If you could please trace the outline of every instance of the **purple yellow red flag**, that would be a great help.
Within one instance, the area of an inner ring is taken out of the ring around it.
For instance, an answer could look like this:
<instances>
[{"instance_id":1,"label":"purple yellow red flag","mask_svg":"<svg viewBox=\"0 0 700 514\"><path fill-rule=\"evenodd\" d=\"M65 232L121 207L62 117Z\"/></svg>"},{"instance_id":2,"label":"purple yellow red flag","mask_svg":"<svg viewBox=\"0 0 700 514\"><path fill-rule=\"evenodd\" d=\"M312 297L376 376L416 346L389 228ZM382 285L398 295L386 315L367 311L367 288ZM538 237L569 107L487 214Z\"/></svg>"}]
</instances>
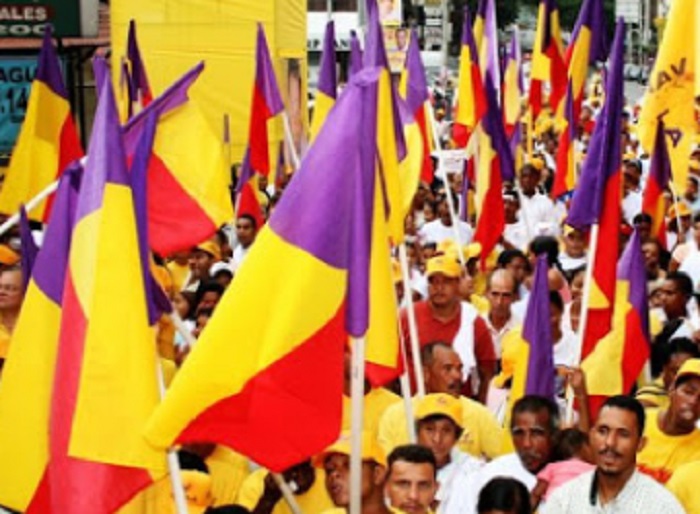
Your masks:
<instances>
[{"instance_id":1,"label":"purple yellow red flag","mask_svg":"<svg viewBox=\"0 0 700 514\"><path fill-rule=\"evenodd\" d=\"M15 145L0 193L0 212L11 216L18 211L21 204L26 204L55 181L69 164L84 155L71 113L68 94L63 81L59 59L51 41L52 34L51 29L47 28L44 36L36 73L29 96L25 118ZM42 222L47 220L50 213L51 196L28 213L30 219Z\"/></svg>"},{"instance_id":2,"label":"purple yellow red flag","mask_svg":"<svg viewBox=\"0 0 700 514\"><path fill-rule=\"evenodd\" d=\"M48 424L49 458L45 474L26 512L30 514L72 513L79 514L111 514L141 490L165 474L165 455L153 449L143 440L142 430L148 416L160 399L156 371L155 332L150 324L135 208L115 102L110 82L106 82L100 96L89 148L90 153L78 195L62 300L62 311ZM141 159L139 150L133 160ZM151 148L145 148L146 160Z\"/></svg>"},{"instance_id":3,"label":"purple yellow red flag","mask_svg":"<svg viewBox=\"0 0 700 514\"><path fill-rule=\"evenodd\" d=\"M3 369L2 384L0 391L0 418L13 419L13 423L0 423L0 485L0 504L20 512L26 511L45 473L49 458L48 424L55 365L61 319L62 299L78 190L83 170L77 161L66 169L60 180L50 220L47 226L42 247L37 256Z\"/></svg>"},{"instance_id":4,"label":"purple yellow red flag","mask_svg":"<svg viewBox=\"0 0 700 514\"><path fill-rule=\"evenodd\" d=\"M481 74L484 78L489 75L497 93L497 100L500 106L500 89L502 81L501 74L501 61L499 55L498 34L497 25L495 0L479 0L476 18L474 22L474 37L478 51Z\"/></svg>"},{"instance_id":5,"label":"purple yellow red flag","mask_svg":"<svg viewBox=\"0 0 700 514\"><path fill-rule=\"evenodd\" d=\"M619 229L621 221L621 210L622 188L621 180L622 152L621 148L622 112L624 102L623 79L625 26L620 20L617 25L611 56L608 79L606 86L606 101L595 127L572 201L566 223L582 231L587 231L597 224L599 233L596 251L592 256L593 270L588 301L588 316L584 331L581 353L582 360L592 352L596 344L612 329L613 308L615 301L615 287L616 267L619 245Z\"/></svg>"},{"instance_id":6,"label":"purple yellow red flag","mask_svg":"<svg viewBox=\"0 0 700 514\"><path fill-rule=\"evenodd\" d=\"M642 211L652 217L651 235L660 241L662 245L666 246L666 201L664 194L671 178L671 165L666 142L666 134L664 125L661 121L657 127L656 139L651 159L649 174L643 195Z\"/></svg>"},{"instance_id":7,"label":"purple yellow red flag","mask_svg":"<svg viewBox=\"0 0 700 514\"><path fill-rule=\"evenodd\" d=\"M473 132L486 112L487 106L479 63L479 58L468 9L464 8L464 21L462 31L462 42L460 60L458 96L457 101L457 112L453 129L453 137L457 146L461 148L466 147Z\"/></svg>"},{"instance_id":8,"label":"purple yellow red flag","mask_svg":"<svg viewBox=\"0 0 700 514\"><path fill-rule=\"evenodd\" d=\"M250 153L250 165L255 173L268 177L270 170L269 146L267 121L284 111L284 105L279 91L265 34L262 24L258 24L256 48L256 69L251 103L248 146Z\"/></svg>"},{"instance_id":9,"label":"purple yellow red flag","mask_svg":"<svg viewBox=\"0 0 700 514\"><path fill-rule=\"evenodd\" d=\"M320 66L318 86L315 99L313 117L310 132L311 141L314 140L336 100L337 94L336 60L335 45L335 30L333 21L329 21L326 26Z\"/></svg>"},{"instance_id":10,"label":"purple yellow red flag","mask_svg":"<svg viewBox=\"0 0 700 514\"><path fill-rule=\"evenodd\" d=\"M639 232L635 231L627 245L617 266L617 276L613 327L610 333L597 343L594 349L582 362L581 366L585 373L589 396L593 399L592 405L601 405L605 397L630 393L650 355L651 341L649 329L649 318L647 292L647 277Z\"/></svg>"},{"instance_id":11,"label":"purple yellow red flag","mask_svg":"<svg viewBox=\"0 0 700 514\"><path fill-rule=\"evenodd\" d=\"M556 168L552 192L552 198L559 198L569 193L574 190L576 179L575 143L577 138L577 124L575 120L575 115L574 96L572 93L572 85L570 81L568 90L565 96L565 108L564 117L565 123L560 136L556 157Z\"/></svg>"},{"instance_id":12,"label":"purple yellow red flag","mask_svg":"<svg viewBox=\"0 0 700 514\"><path fill-rule=\"evenodd\" d=\"M201 63L188 72L126 125L124 132L126 150L129 157L133 155L148 118L153 112L159 118L149 167L148 210L149 236L151 248L160 255L166 255L195 246L213 235L217 228L233 218L233 210L229 192L229 172L226 155L219 136L209 125L196 102L188 98L189 89L204 69Z\"/></svg>"},{"instance_id":13,"label":"purple yellow red flag","mask_svg":"<svg viewBox=\"0 0 700 514\"><path fill-rule=\"evenodd\" d=\"M263 207L260 203L258 189L258 177L253 171L250 165L250 151L247 149L242 163L236 189L236 207L235 211L237 219L244 215L252 217L255 222L257 230L261 228L265 222L265 218L263 214Z\"/></svg>"},{"instance_id":14,"label":"purple yellow red flag","mask_svg":"<svg viewBox=\"0 0 700 514\"><path fill-rule=\"evenodd\" d=\"M503 110L506 134L510 140L516 131L520 130L521 105L521 101L524 91L524 86L522 72L522 59L519 38L519 31L516 25L514 27L506 59L506 63L503 84Z\"/></svg>"},{"instance_id":15,"label":"purple yellow red flag","mask_svg":"<svg viewBox=\"0 0 700 514\"><path fill-rule=\"evenodd\" d=\"M487 75L485 83L485 90L488 108L477 133L479 138L479 161L476 176L476 198L477 224L474 237L482 246L481 261L483 265L500 238L505 226L505 217L503 197L503 183L514 179L514 165L503 123L502 115L496 99L496 92L491 83L491 78Z\"/></svg>"},{"instance_id":16,"label":"purple yellow red flag","mask_svg":"<svg viewBox=\"0 0 700 514\"><path fill-rule=\"evenodd\" d=\"M199 340L148 423L145 434L148 441L160 449L178 442L210 441L229 446L267 468L279 472L321 451L336 439L341 428L343 356L348 336L361 336L367 331L371 232L376 154L377 93L381 72L375 67L354 75L270 218L203 332ZM316 299L310 304L297 300L309 294ZM281 259L286 263L284 267L273 265Z\"/></svg>"},{"instance_id":17,"label":"purple yellow red flag","mask_svg":"<svg viewBox=\"0 0 700 514\"><path fill-rule=\"evenodd\" d=\"M697 32L700 9L696 0L675 0L671 4L663 34L652 72L649 79L647 91L642 101L642 108L639 119L638 128L641 143L648 152L653 149L658 122L663 121L666 132L672 143L668 148L672 170L672 180L678 191L684 191L686 187L692 145L698 129L695 110L689 107L695 104L696 59L700 59L695 54L700 36Z\"/></svg>"},{"instance_id":18,"label":"purple yellow red flag","mask_svg":"<svg viewBox=\"0 0 700 514\"><path fill-rule=\"evenodd\" d=\"M544 105L543 92L543 84L548 82L550 86L549 99L549 104L553 112L556 112L561 101L566 92L567 72L564 56L559 19L559 11L556 0L540 0L538 12L538 19L532 58L531 80L529 98L534 121L536 120Z\"/></svg>"}]
</instances>

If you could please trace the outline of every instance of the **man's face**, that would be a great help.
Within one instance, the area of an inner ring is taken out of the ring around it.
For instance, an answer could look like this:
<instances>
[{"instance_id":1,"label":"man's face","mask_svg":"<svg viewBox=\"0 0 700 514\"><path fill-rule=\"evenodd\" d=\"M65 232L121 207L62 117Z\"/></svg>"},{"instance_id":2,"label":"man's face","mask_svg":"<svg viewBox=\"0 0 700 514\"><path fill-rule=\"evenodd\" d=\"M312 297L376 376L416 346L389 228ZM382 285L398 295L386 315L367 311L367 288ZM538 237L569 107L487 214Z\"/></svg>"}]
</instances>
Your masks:
<instances>
[{"instance_id":1,"label":"man's face","mask_svg":"<svg viewBox=\"0 0 700 514\"><path fill-rule=\"evenodd\" d=\"M510 273L497 272L491 277L489 288L487 293L487 297L491 306L491 311L494 315L510 317L511 308L514 298L515 283L514 279Z\"/></svg>"},{"instance_id":2,"label":"man's face","mask_svg":"<svg viewBox=\"0 0 700 514\"><path fill-rule=\"evenodd\" d=\"M507 198L509 199L504 199L504 207L505 217L506 223L514 223L518 221L518 216L519 204L517 200L512 198Z\"/></svg>"},{"instance_id":3,"label":"man's face","mask_svg":"<svg viewBox=\"0 0 700 514\"><path fill-rule=\"evenodd\" d=\"M687 300L675 281L671 280L666 280L660 289L663 299L663 307L666 314L669 319L674 319L685 316L686 311L686 304Z\"/></svg>"},{"instance_id":4,"label":"man's face","mask_svg":"<svg viewBox=\"0 0 700 514\"><path fill-rule=\"evenodd\" d=\"M407 35L405 30L397 30L396 32L397 48L402 49L406 48L407 42Z\"/></svg>"},{"instance_id":5,"label":"man's face","mask_svg":"<svg viewBox=\"0 0 700 514\"><path fill-rule=\"evenodd\" d=\"M648 272L649 271L655 270L659 263L659 253L658 246L654 243L651 242L643 244L642 249L645 261L645 266Z\"/></svg>"},{"instance_id":6,"label":"man's face","mask_svg":"<svg viewBox=\"0 0 700 514\"><path fill-rule=\"evenodd\" d=\"M426 392L431 393L445 393L453 396L458 397L462 388L462 373L463 365L459 356L455 351L449 348L439 347L433 348L433 360L430 365L424 367L424 373Z\"/></svg>"},{"instance_id":7,"label":"man's face","mask_svg":"<svg viewBox=\"0 0 700 514\"><path fill-rule=\"evenodd\" d=\"M635 226L640 237L643 240L651 236L651 223L645 220L643 220L636 223Z\"/></svg>"},{"instance_id":8,"label":"man's face","mask_svg":"<svg viewBox=\"0 0 700 514\"><path fill-rule=\"evenodd\" d=\"M452 226L452 219L450 214L449 207L447 200L443 198L438 205L437 214L440 219L442 224L448 226Z\"/></svg>"},{"instance_id":9,"label":"man's face","mask_svg":"<svg viewBox=\"0 0 700 514\"><path fill-rule=\"evenodd\" d=\"M670 405L669 409L678 426L689 431L693 430L698 419L700 419L700 377L692 377L685 380L679 385L673 386L669 392Z\"/></svg>"},{"instance_id":10,"label":"man's face","mask_svg":"<svg viewBox=\"0 0 700 514\"><path fill-rule=\"evenodd\" d=\"M434 467L429 463L414 463L398 460L393 463L389 472L389 476L385 485L385 494L389 499L391 506L407 514L428 514L437 489Z\"/></svg>"},{"instance_id":11,"label":"man's face","mask_svg":"<svg viewBox=\"0 0 700 514\"><path fill-rule=\"evenodd\" d=\"M564 241L566 253L570 256L575 258L582 257L585 253L585 240L583 234L577 230L573 230L565 237Z\"/></svg>"},{"instance_id":12,"label":"man's face","mask_svg":"<svg viewBox=\"0 0 700 514\"><path fill-rule=\"evenodd\" d=\"M538 173L534 169L526 168L521 172L520 181L521 188L523 192L529 195L533 194L535 192L537 185L539 181L539 177Z\"/></svg>"},{"instance_id":13,"label":"man's face","mask_svg":"<svg viewBox=\"0 0 700 514\"><path fill-rule=\"evenodd\" d=\"M191 255L189 262L190 269L195 278L199 280L207 280L209 277L209 271L214 261L214 257L205 251L196 249Z\"/></svg>"},{"instance_id":14,"label":"man's face","mask_svg":"<svg viewBox=\"0 0 700 514\"><path fill-rule=\"evenodd\" d=\"M435 273L428 278L428 288L429 302L435 307L439 308L444 307L448 307L459 301L459 277L449 277L441 273Z\"/></svg>"},{"instance_id":15,"label":"man's face","mask_svg":"<svg viewBox=\"0 0 700 514\"><path fill-rule=\"evenodd\" d=\"M255 230L253 224L249 219L245 218L237 219L236 226L236 230L237 238L240 244L245 248L246 248L252 244L255 238Z\"/></svg>"},{"instance_id":16,"label":"man's face","mask_svg":"<svg viewBox=\"0 0 700 514\"><path fill-rule=\"evenodd\" d=\"M665 389L670 390L676 375L683 364L689 359L693 357L692 355L682 352L678 352L671 355L671 356L668 362L664 367L662 371L662 376Z\"/></svg>"},{"instance_id":17,"label":"man's face","mask_svg":"<svg viewBox=\"0 0 700 514\"><path fill-rule=\"evenodd\" d=\"M214 309L218 303L221 297L219 293L214 291L205 292L200 301L197 308L198 310L205 309Z\"/></svg>"},{"instance_id":18,"label":"man's face","mask_svg":"<svg viewBox=\"0 0 700 514\"><path fill-rule=\"evenodd\" d=\"M433 453L437 462L438 468L441 468L450 461L450 454L458 438L458 428L452 420L444 416L425 419L418 422L417 433L417 443L430 449Z\"/></svg>"},{"instance_id":19,"label":"man's face","mask_svg":"<svg viewBox=\"0 0 700 514\"><path fill-rule=\"evenodd\" d=\"M18 270L11 270L0 273L0 310L14 310L19 309L23 299L22 284L22 273Z\"/></svg>"},{"instance_id":20,"label":"man's face","mask_svg":"<svg viewBox=\"0 0 700 514\"><path fill-rule=\"evenodd\" d=\"M551 455L553 434L550 430L550 422L548 410L543 409L537 412L522 412L514 416L511 425L511 434L514 445L523 465L529 472L536 474L548 463Z\"/></svg>"},{"instance_id":21,"label":"man's face","mask_svg":"<svg viewBox=\"0 0 700 514\"><path fill-rule=\"evenodd\" d=\"M605 475L616 476L624 473L634 468L636 461L636 453L642 448L644 440L639 432L639 427L635 414L627 410L614 407L604 407L600 412L597 422L590 432L590 444L599 472Z\"/></svg>"},{"instance_id":22,"label":"man's face","mask_svg":"<svg viewBox=\"0 0 700 514\"><path fill-rule=\"evenodd\" d=\"M350 495L350 457L344 454L334 453L325 458L324 465L324 469L326 474L325 485L331 499L337 507L348 507ZM371 462L363 461L362 466L362 478L361 495L363 499L372 494L375 488L383 482L383 477L379 470L384 469Z\"/></svg>"},{"instance_id":23,"label":"man's face","mask_svg":"<svg viewBox=\"0 0 700 514\"><path fill-rule=\"evenodd\" d=\"M525 259L521 257L514 257L505 267L505 269L509 270L513 275L517 283L520 284L522 283L526 275L527 271L527 263Z\"/></svg>"}]
</instances>

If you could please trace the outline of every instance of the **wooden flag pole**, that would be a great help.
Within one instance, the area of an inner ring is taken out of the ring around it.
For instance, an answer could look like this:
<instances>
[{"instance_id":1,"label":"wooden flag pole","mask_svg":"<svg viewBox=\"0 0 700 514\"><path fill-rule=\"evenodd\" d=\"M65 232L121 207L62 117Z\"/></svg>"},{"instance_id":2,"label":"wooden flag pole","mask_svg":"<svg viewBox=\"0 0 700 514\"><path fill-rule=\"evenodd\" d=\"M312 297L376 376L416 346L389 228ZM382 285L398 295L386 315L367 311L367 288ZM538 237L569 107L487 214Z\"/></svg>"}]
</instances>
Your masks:
<instances>
[{"instance_id":1,"label":"wooden flag pole","mask_svg":"<svg viewBox=\"0 0 700 514\"><path fill-rule=\"evenodd\" d=\"M363 420L365 369L365 357L366 341L365 337L352 337L352 344L351 400L351 445L350 468L350 504L349 514L361 514L362 508L361 500L362 478L362 446Z\"/></svg>"},{"instance_id":2,"label":"wooden flag pole","mask_svg":"<svg viewBox=\"0 0 700 514\"><path fill-rule=\"evenodd\" d=\"M285 109L282 113L283 123L285 136L289 149L291 159L295 170L298 170L300 166L300 160L296 150L292 133L291 126L288 114Z\"/></svg>"},{"instance_id":3,"label":"wooden flag pole","mask_svg":"<svg viewBox=\"0 0 700 514\"><path fill-rule=\"evenodd\" d=\"M280 490L284 498L293 514L304 514L295 498L293 493L289 485L281 474L277 473L271 473L272 476Z\"/></svg>"},{"instance_id":4,"label":"wooden flag pole","mask_svg":"<svg viewBox=\"0 0 700 514\"><path fill-rule=\"evenodd\" d=\"M404 295L408 297L406 309L408 321L411 352L416 383L417 396L422 399L425 395L425 385L422 366L420 350L420 344L414 307L411 295L409 267L405 243L401 243L398 248L399 252L399 257L404 285Z\"/></svg>"}]
</instances>

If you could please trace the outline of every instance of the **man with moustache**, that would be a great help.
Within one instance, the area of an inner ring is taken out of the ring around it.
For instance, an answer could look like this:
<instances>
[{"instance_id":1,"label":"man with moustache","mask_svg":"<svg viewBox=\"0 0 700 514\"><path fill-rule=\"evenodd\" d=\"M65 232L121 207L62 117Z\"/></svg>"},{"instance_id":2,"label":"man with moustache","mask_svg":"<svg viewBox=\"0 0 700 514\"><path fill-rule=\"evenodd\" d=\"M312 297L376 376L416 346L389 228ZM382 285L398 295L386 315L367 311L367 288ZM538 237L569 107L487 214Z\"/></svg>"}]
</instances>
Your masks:
<instances>
[{"instance_id":1,"label":"man with moustache","mask_svg":"<svg viewBox=\"0 0 700 514\"><path fill-rule=\"evenodd\" d=\"M387 478L385 484L385 495L392 508L397 509L406 514L432 514L431 507L434 501L438 485L436 478L437 474L437 464L435 456L431 450L418 444L407 444L395 448L388 456Z\"/></svg>"},{"instance_id":2,"label":"man with moustache","mask_svg":"<svg viewBox=\"0 0 700 514\"><path fill-rule=\"evenodd\" d=\"M605 512L626 513L648 513L681 514L685 512L673 495L662 486L636 469L636 456L645 444L644 434L645 416L644 409L638 401L631 397L616 396L608 399L603 406L596 423L590 433L590 444L596 458L596 469L573 479L556 490L540 510L540 514L579 514Z\"/></svg>"}]
</instances>

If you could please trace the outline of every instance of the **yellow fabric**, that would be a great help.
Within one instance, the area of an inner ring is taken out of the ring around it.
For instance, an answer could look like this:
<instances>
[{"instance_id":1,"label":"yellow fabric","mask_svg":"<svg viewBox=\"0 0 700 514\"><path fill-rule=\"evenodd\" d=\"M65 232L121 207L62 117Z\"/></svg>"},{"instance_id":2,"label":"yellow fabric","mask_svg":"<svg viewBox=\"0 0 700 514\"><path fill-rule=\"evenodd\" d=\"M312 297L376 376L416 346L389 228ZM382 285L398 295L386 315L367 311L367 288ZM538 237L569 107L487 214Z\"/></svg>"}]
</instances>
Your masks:
<instances>
[{"instance_id":1,"label":"yellow fabric","mask_svg":"<svg viewBox=\"0 0 700 514\"><path fill-rule=\"evenodd\" d=\"M321 469L315 468L316 473L314 482L310 489L304 494L295 496L296 499L302 512L308 513L321 512L333 508L333 504L325 488L325 472ZM251 474L246 478L241 486L240 491L235 503L244 507L252 512L255 507L262 496L264 489L264 481L268 471L264 469L259 469ZM284 499L279 500L273 509L271 514L293 514Z\"/></svg>"},{"instance_id":2,"label":"yellow fabric","mask_svg":"<svg viewBox=\"0 0 700 514\"><path fill-rule=\"evenodd\" d=\"M518 63L514 60L510 60L505 71L504 80L504 101L503 105L504 113L504 120L507 125L515 125L518 121L520 117L520 99L521 93L518 82L518 72L519 74Z\"/></svg>"},{"instance_id":3,"label":"yellow fabric","mask_svg":"<svg viewBox=\"0 0 700 514\"><path fill-rule=\"evenodd\" d=\"M455 122L466 127L471 130L475 128L478 121L477 119L476 104L474 100L474 88L472 70L472 66L477 57L472 55L468 45L462 45L460 58L458 98L457 103L458 107ZM479 39L477 36L477 28L480 18L477 18L474 25L474 37L478 45Z\"/></svg>"},{"instance_id":4,"label":"yellow fabric","mask_svg":"<svg viewBox=\"0 0 700 514\"><path fill-rule=\"evenodd\" d=\"M509 396L507 412L504 426L510 426L510 413L515 402L524 396L527 379L529 356L529 344L522 338L522 325L507 332L503 338L502 343L502 358L504 370L512 369L512 379L511 392ZM504 375L504 371L499 376Z\"/></svg>"},{"instance_id":5,"label":"yellow fabric","mask_svg":"<svg viewBox=\"0 0 700 514\"><path fill-rule=\"evenodd\" d=\"M371 390L368 394L364 396L363 407L363 430L377 435L380 418L389 406L401 401L401 397L391 392L384 388L376 388ZM351 429L351 399L347 396L343 394L343 413L341 430L346 431Z\"/></svg>"},{"instance_id":6,"label":"yellow fabric","mask_svg":"<svg viewBox=\"0 0 700 514\"><path fill-rule=\"evenodd\" d=\"M0 359L5 359L9 350L11 338L11 334L10 333L4 324L0 320Z\"/></svg>"},{"instance_id":7,"label":"yellow fabric","mask_svg":"<svg viewBox=\"0 0 700 514\"><path fill-rule=\"evenodd\" d=\"M167 268L170 272L172 278L174 291L180 291L184 288L186 280L190 272L188 264L180 265L175 261L171 261L166 264Z\"/></svg>"},{"instance_id":8,"label":"yellow fabric","mask_svg":"<svg viewBox=\"0 0 700 514\"><path fill-rule=\"evenodd\" d=\"M157 321L157 341L158 355L164 359L175 360L175 354L174 339L176 330L173 322L169 315L164 315Z\"/></svg>"},{"instance_id":9,"label":"yellow fabric","mask_svg":"<svg viewBox=\"0 0 700 514\"><path fill-rule=\"evenodd\" d=\"M568 74L571 80L574 98L581 97L587 76L587 71L589 67L589 58L592 36L591 30L587 26L582 25L578 35L576 45L573 49L571 60L569 65Z\"/></svg>"},{"instance_id":10,"label":"yellow fabric","mask_svg":"<svg viewBox=\"0 0 700 514\"><path fill-rule=\"evenodd\" d=\"M222 445L217 445L212 453L207 457L206 461L212 481L211 487L213 500L212 506L217 506L226 505L234 503L244 480L250 473L248 458Z\"/></svg>"},{"instance_id":11,"label":"yellow fabric","mask_svg":"<svg viewBox=\"0 0 700 514\"><path fill-rule=\"evenodd\" d=\"M667 488L675 495L685 510L687 514L700 514L700 489L698 486L698 477L700 477L700 461L686 464L678 468L667 484Z\"/></svg>"},{"instance_id":12,"label":"yellow fabric","mask_svg":"<svg viewBox=\"0 0 700 514\"><path fill-rule=\"evenodd\" d=\"M456 445L459 449L477 457L484 457L492 459L502 454L502 442L504 433L489 410L481 404L465 397L461 397L464 433ZM406 415L402 401L388 407L380 419L377 440L387 454L397 446L408 443L408 437ZM412 398L413 412L417 412L418 398Z\"/></svg>"},{"instance_id":13,"label":"yellow fabric","mask_svg":"<svg viewBox=\"0 0 700 514\"><path fill-rule=\"evenodd\" d=\"M233 315L211 318L198 343L189 355L186 363L178 373L165 398L156 409L146 428L146 438L160 448L167 447L190 421L205 409L222 399L240 392L247 382L262 370L293 351L333 317L344 300L346 272L332 267L298 248L287 243L269 228L265 227L217 308ZM268 316L269 311L294 313L287 307L300 299L295 296L310 280L325 287L318 287L313 309L307 309L307 317L288 319L280 317L278 323L270 324ZM199 375L205 372L210 379L205 387L200 387ZM276 265L282 257L287 265L282 267ZM281 288L276 286L285 281L289 287ZM296 273L290 274L288 269L294 269ZM232 346L229 341L238 341Z\"/></svg>"},{"instance_id":14,"label":"yellow fabric","mask_svg":"<svg viewBox=\"0 0 700 514\"><path fill-rule=\"evenodd\" d=\"M310 141L313 142L323 126L326 118L335 103L335 99L326 95L326 94L319 90L315 99L313 116L310 131Z\"/></svg>"},{"instance_id":15,"label":"yellow fabric","mask_svg":"<svg viewBox=\"0 0 700 514\"><path fill-rule=\"evenodd\" d=\"M171 482L169 476L165 476L141 491L129 502L117 511L117 514L149 514L153 513L164 514L179 514L173 509L172 490Z\"/></svg>"},{"instance_id":16,"label":"yellow fabric","mask_svg":"<svg viewBox=\"0 0 700 514\"><path fill-rule=\"evenodd\" d=\"M490 304L488 300L484 297L480 295L476 294L472 294L469 299L469 303L470 303L476 308L480 315L486 315L490 310Z\"/></svg>"},{"instance_id":17,"label":"yellow fabric","mask_svg":"<svg viewBox=\"0 0 700 514\"><path fill-rule=\"evenodd\" d=\"M140 0L115 0L110 3L111 38L114 62L118 62L125 54L129 19L135 19L138 29L139 44L154 95L160 94L175 80L202 59L206 59L206 69L193 89L191 97L201 104L210 127L222 138L222 115L229 114L234 162L241 162L247 141L255 66L256 23L263 23L280 91L289 111L292 125L301 124L304 132L309 128L306 119L306 27L307 5L305 0L238 0L234 2L222 2L218 0L185 0L174 2L159 0L145 3ZM283 137L281 116L269 122L270 169L274 169L279 144ZM299 75L302 79L301 90L301 109L289 107L290 77L294 75L290 60L299 61ZM117 90L119 80L119 67L115 67L112 79Z\"/></svg>"},{"instance_id":18,"label":"yellow fabric","mask_svg":"<svg viewBox=\"0 0 700 514\"><path fill-rule=\"evenodd\" d=\"M53 382L61 312L57 305L46 298L33 281L30 281L3 370L0 385L0 419L13 421L0 423L0 504L21 511L25 510L41 478L48 460L48 440L46 428L48 424L51 392ZM23 476L24 480L18 480L17 476Z\"/></svg>"},{"instance_id":19,"label":"yellow fabric","mask_svg":"<svg viewBox=\"0 0 700 514\"><path fill-rule=\"evenodd\" d=\"M57 96L44 82L34 81L32 85L25 118L21 126L20 131L0 193L0 212L11 215L18 211L20 204L26 203L55 180L59 172L58 168L59 150L56 144L59 141L64 122L69 114L69 103ZM37 207L28 212L29 219L42 221L47 201L43 201Z\"/></svg>"},{"instance_id":20,"label":"yellow fabric","mask_svg":"<svg viewBox=\"0 0 700 514\"><path fill-rule=\"evenodd\" d=\"M532 63L531 78L543 81L549 81L551 72L551 63L550 59L544 52L542 45L544 38L544 30L547 23L546 16L547 16L546 7L544 2L540 2L538 13L538 19L532 58ZM550 13L549 30L559 53L563 54L562 50L561 35L558 10L555 10Z\"/></svg>"},{"instance_id":21,"label":"yellow fabric","mask_svg":"<svg viewBox=\"0 0 700 514\"><path fill-rule=\"evenodd\" d=\"M656 58L654 68L649 79L649 87L643 101L638 127L640 140L645 149L650 153L653 149L658 121L662 115L666 131L673 136L666 139L670 158L674 184L679 191L685 190L689 166L692 141L697 130L694 109L688 107L694 105L694 78L697 40L700 36L696 32L697 17L700 16L697 0L674 0L671 5L663 35Z\"/></svg>"},{"instance_id":22,"label":"yellow fabric","mask_svg":"<svg viewBox=\"0 0 700 514\"><path fill-rule=\"evenodd\" d=\"M87 319L83 360L68 452L72 457L124 466L136 467L165 472L165 455L146 443L142 436L143 425L160 399L156 376L156 353L153 349L155 333L149 325L135 223L125 222L125 213L134 213L131 188L107 183L104 189L102 208L79 220L74 230L69 262L78 300Z\"/></svg>"},{"instance_id":23,"label":"yellow fabric","mask_svg":"<svg viewBox=\"0 0 700 514\"><path fill-rule=\"evenodd\" d=\"M407 154L402 162L401 160L399 172L402 201L402 216L405 217L410 211L414 196L419 186L423 164L423 137L418 123L411 123L403 127L407 150Z\"/></svg>"},{"instance_id":24,"label":"yellow fabric","mask_svg":"<svg viewBox=\"0 0 700 514\"><path fill-rule=\"evenodd\" d=\"M164 384L167 389L171 383L174 378L177 371L177 366L173 360L161 357L159 360L161 366L163 377Z\"/></svg>"},{"instance_id":25,"label":"yellow fabric","mask_svg":"<svg viewBox=\"0 0 700 514\"><path fill-rule=\"evenodd\" d=\"M658 417L661 410L654 408L646 409L645 436L647 440L646 444L642 450L637 456L637 465L645 472L649 474L662 483L666 482L678 467L689 462L700 460L700 430L695 430L690 434L679 436L669 436L660 431Z\"/></svg>"}]
</instances>

